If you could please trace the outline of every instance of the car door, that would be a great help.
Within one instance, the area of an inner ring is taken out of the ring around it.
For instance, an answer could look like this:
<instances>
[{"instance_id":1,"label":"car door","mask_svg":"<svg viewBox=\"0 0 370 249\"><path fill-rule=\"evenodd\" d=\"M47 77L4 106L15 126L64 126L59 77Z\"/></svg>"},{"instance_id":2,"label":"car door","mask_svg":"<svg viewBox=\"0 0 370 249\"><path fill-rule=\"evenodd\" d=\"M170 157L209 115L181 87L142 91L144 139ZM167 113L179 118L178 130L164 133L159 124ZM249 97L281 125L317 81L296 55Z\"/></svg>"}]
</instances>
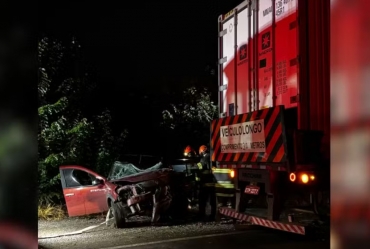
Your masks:
<instances>
[{"instance_id":1,"label":"car door","mask_svg":"<svg viewBox=\"0 0 370 249\"><path fill-rule=\"evenodd\" d=\"M81 166L60 166L61 183L62 181L63 192L69 216L79 216L103 212L108 210L106 195L106 191L107 191L105 183L106 179L92 171L85 168Z\"/></svg>"}]
</instances>

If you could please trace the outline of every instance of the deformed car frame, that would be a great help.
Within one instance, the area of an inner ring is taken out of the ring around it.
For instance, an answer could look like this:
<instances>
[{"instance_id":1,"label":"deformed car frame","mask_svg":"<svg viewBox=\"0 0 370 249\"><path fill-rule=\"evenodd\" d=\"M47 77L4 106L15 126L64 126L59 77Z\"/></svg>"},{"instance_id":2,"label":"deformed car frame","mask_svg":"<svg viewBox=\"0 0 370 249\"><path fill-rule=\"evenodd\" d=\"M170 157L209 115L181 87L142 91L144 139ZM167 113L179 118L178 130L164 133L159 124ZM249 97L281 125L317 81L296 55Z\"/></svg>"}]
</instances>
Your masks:
<instances>
[{"instance_id":1,"label":"deformed car frame","mask_svg":"<svg viewBox=\"0 0 370 249\"><path fill-rule=\"evenodd\" d=\"M182 173L176 172L169 168L165 168L163 164L159 163L145 170L140 169L129 163L115 162L106 178L84 167L74 165L64 166L60 166L61 181L64 195L69 216L79 216L108 211L107 216L112 215L114 219L114 223L117 228L125 227L127 218L137 215L146 215L151 216L151 222L155 224L161 216L169 212L171 206L175 206L176 212L183 215L183 211L187 210L185 183L180 179L185 179Z\"/></svg>"}]
</instances>

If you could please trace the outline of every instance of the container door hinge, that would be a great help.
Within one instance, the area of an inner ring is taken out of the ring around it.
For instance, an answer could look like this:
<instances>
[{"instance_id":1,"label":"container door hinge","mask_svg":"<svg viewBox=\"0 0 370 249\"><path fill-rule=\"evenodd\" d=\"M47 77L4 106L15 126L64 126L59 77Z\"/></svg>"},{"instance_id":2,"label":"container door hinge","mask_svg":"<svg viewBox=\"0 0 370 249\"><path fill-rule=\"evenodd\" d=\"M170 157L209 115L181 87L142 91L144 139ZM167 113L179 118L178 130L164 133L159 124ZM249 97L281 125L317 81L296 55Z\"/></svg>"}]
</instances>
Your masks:
<instances>
[{"instance_id":1,"label":"container door hinge","mask_svg":"<svg viewBox=\"0 0 370 249\"><path fill-rule=\"evenodd\" d=\"M227 29L225 29L219 32L219 37L222 37L227 34Z\"/></svg>"},{"instance_id":2,"label":"container door hinge","mask_svg":"<svg viewBox=\"0 0 370 249\"><path fill-rule=\"evenodd\" d=\"M221 92L227 89L227 84L226 84L219 86L219 91Z\"/></svg>"},{"instance_id":3,"label":"container door hinge","mask_svg":"<svg viewBox=\"0 0 370 249\"><path fill-rule=\"evenodd\" d=\"M224 57L220 59L219 60L219 64L222 64L226 62L227 60L227 56Z\"/></svg>"},{"instance_id":4,"label":"container door hinge","mask_svg":"<svg viewBox=\"0 0 370 249\"><path fill-rule=\"evenodd\" d=\"M295 66L300 63L300 59L298 55L297 57L294 58L289 61L289 66Z\"/></svg>"},{"instance_id":5,"label":"container door hinge","mask_svg":"<svg viewBox=\"0 0 370 249\"><path fill-rule=\"evenodd\" d=\"M298 103L299 101L299 95L294 95L296 96L292 96L290 97L290 101L291 105L293 103Z\"/></svg>"},{"instance_id":6,"label":"container door hinge","mask_svg":"<svg viewBox=\"0 0 370 249\"><path fill-rule=\"evenodd\" d=\"M226 117L227 112L226 114L226 112L223 112L219 114L219 117L222 118Z\"/></svg>"}]
</instances>

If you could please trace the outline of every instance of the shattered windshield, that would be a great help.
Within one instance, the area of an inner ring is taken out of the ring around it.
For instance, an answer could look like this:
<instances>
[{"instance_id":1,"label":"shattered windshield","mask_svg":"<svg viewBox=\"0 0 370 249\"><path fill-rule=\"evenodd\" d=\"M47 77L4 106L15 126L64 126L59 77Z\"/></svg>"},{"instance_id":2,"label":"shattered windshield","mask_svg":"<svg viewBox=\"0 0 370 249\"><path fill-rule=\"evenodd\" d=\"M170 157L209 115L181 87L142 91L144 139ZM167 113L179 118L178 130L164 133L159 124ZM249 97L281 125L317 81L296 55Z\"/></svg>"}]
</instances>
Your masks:
<instances>
[{"instance_id":1,"label":"shattered windshield","mask_svg":"<svg viewBox=\"0 0 370 249\"><path fill-rule=\"evenodd\" d=\"M159 169L163 167L163 164L160 162L151 167L147 169L141 169L137 167L131 163L121 162L115 162L109 174L107 179L110 180L114 180L125 177L131 175L144 172L151 171Z\"/></svg>"}]
</instances>

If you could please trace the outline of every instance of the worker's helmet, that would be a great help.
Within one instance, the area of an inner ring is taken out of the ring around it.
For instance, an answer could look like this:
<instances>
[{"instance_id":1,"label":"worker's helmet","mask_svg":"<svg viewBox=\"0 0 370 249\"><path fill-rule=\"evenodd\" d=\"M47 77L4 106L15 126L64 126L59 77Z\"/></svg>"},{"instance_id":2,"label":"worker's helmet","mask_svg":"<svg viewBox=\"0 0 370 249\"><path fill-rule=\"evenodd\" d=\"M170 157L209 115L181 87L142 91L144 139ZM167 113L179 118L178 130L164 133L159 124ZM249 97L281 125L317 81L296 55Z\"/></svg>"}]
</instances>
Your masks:
<instances>
[{"instance_id":1,"label":"worker's helmet","mask_svg":"<svg viewBox=\"0 0 370 249\"><path fill-rule=\"evenodd\" d=\"M208 150L207 146L203 145L201 145L199 149L199 155L201 155L205 153L206 153L207 149Z\"/></svg>"},{"instance_id":2,"label":"worker's helmet","mask_svg":"<svg viewBox=\"0 0 370 249\"><path fill-rule=\"evenodd\" d=\"M188 157L192 157L195 156L195 152L191 146L187 146L184 151L184 156Z\"/></svg>"}]
</instances>

